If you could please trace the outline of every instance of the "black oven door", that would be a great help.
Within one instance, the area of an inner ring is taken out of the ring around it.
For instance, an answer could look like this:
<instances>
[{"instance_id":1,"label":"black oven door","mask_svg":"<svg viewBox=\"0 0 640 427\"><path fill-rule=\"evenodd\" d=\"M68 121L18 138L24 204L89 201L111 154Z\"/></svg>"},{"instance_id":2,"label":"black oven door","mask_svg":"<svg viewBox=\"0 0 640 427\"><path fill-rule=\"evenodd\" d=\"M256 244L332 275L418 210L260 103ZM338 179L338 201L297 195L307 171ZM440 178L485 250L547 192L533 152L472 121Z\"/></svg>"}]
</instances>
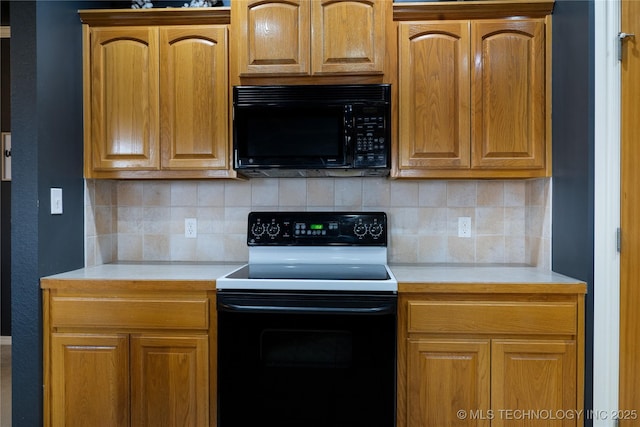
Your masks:
<instances>
[{"instance_id":1,"label":"black oven door","mask_svg":"<svg viewBox=\"0 0 640 427\"><path fill-rule=\"evenodd\" d=\"M395 427L396 409L396 294L341 294L268 292L225 292L218 293L218 427L272 426L291 427Z\"/></svg>"}]
</instances>

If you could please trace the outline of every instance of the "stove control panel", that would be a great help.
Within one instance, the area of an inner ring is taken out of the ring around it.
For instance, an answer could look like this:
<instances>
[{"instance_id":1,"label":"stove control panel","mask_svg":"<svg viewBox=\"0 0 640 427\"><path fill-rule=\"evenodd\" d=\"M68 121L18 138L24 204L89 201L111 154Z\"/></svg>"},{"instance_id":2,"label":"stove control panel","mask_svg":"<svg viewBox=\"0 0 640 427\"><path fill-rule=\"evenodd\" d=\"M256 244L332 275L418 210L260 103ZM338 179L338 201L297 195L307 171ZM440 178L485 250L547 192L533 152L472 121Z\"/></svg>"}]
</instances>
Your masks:
<instances>
[{"instance_id":1,"label":"stove control panel","mask_svg":"<svg viewBox=\"0 0 640 427\"><path fill-rule=\"evenodd\" d=\"M247 242L249 246L289 246L294 245L307 246L324 245L387 246L387 218L385 212L250 212L248 219L248 225Z\"/></svg>"}]
</instances>

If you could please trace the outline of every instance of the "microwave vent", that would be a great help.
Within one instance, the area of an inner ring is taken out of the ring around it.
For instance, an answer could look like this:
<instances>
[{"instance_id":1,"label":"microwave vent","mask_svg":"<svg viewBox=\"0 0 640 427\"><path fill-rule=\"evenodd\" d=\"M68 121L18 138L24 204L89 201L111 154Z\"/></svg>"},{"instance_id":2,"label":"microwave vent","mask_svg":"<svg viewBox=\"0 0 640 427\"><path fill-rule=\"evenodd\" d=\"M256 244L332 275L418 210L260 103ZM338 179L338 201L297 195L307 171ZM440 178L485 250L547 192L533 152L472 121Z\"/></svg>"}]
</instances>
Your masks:
<instances>
[{"instance_id":1,"label":"microwave vent","mask_svg":"<svg viewBox=\"0 0 640 427\"><path fill-rule=\"evenodd\" d=\"M362 85L272 85L250 86L234 86L234 104L238 105L280 103L285 102L290 103L347 101L351 102L358 101L377 102L388 103L390 99L390 84L366 84Z\"/></svg>"}]
</instances>

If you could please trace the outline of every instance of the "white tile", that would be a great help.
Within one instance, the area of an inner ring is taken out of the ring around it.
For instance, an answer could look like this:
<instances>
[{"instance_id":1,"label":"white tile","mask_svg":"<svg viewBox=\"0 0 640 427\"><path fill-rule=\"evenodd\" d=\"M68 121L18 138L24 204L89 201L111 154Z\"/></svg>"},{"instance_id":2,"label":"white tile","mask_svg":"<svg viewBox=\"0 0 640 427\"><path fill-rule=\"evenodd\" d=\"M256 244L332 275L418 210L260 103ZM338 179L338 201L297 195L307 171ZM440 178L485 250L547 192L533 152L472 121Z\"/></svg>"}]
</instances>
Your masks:
<instances>
[{"instance_id":1,"label":"white tile","mask_svg":"<svg viewBox=\"0 0 640 427\"><path fill-rule=\"evenodd\" d=\"M378 210L390 206L391 181L385 178L368 178L363 180L362 195L362 206L368 209L374 207Z\"/></svg>"},{"instance_id":2,"label":"white tile","mask_svg":"<svg viewBox=\"0 0 640 427\"><path fill-rule=\"evenodd\" d=\"M334 205L336 209L351 210L360 210L362 206L363 196L362 198L363 188L362 179L347 178L345 179L339 179L335 180L335 194Z\"/></svg>"},{"instance_id":3,"label":"white tile","mask_svg":"<svg viewBox=\"0 0 640 427\"><path fill-rule=\"evenodd\" d=\"M335 195L334 179L330 178L311 178L307 180L307 207L334 207L334 193Z\"/></svg>"},{"instance_id":4,"label":"white tile","mask_svg":"<svg viewBox=\"0 0 640 427\"><path fill-rule=\"evenodd\" d=\"M452 207L475 207L477 194L476 190L477 184L475 181L449 181L447 184L447 206Z\"/></svg>"},{"instance_id":5,"label":"white tile","mask_svg":"<svg viewBox=\"0 0 640 427\"><path fill-rule=\"evenodd\" d=\"M423 181L419 183L419 206L428 207L442 207L446 206L447 200L447 183L444 181L433 181L429 180L427 181Z\"/></svg>"},{"instance_id":6,"label":"white tile","mask_svg":"<svg viewBox=\"0 0 640 427\"><path fill-rule=\"evenodd\" d=\"M391 206L398 207L417 207L419 203L419 186L417 181L393 181L391 184Z\"/></svg>"},{"instance_id":7,"label":"white tile","mask_svg":"<svg viewBox=\"0 0 640 427\"><path fill-rule=\"evenodd\" d=\"M229 181L224 183L224 195L225 207L233 206L234 207L247 207L251 206L251 182Z\"/></svg>"},{"instance_id":8,"label":"white tile","mask_svg":"<svg viewBox=\"0 0 640 427\"><path fill-rule=\"evenodd\" d=\"M251 205L255 207L278 206L279 201L278 180L276 179L253 179L251 187Z\"/></svg>"},{"instance_id":9,"label":"white tile","mask_svg":"<svg viewBox=\"0 0 640 427\"><path fill-rule=\"evenodd\" d=\"M297 178L292 178L288 179L278 179L278 193L279 201L278 205L281 207L293 207L297 209L301 207L306 207L307 201L307 184L305 179Z\"/></svg>"},{"instance_id":10,"label":"white tile","mask_svg":"<svg viewBox=\"0 0 640 427\"><path fill-rule=\"evenodd\" d=\"M203 182L199 182L197 188L197 202L198 206L202 206L223 207L225 203L224 194L225 196L225 188L224 183L217 181L205 181Z\"/></svg>"},{"instance_id":11,"label":"white tile","mask_svg":"<svg viewBox=\"0 0 640 427\"><path fill-rule=\"evenodd\" d=\"M175 181L171 183L170 198L172 206L197 206L198 202L198 187L196 182L188 181Z\"/></svg>"}]
</instances>

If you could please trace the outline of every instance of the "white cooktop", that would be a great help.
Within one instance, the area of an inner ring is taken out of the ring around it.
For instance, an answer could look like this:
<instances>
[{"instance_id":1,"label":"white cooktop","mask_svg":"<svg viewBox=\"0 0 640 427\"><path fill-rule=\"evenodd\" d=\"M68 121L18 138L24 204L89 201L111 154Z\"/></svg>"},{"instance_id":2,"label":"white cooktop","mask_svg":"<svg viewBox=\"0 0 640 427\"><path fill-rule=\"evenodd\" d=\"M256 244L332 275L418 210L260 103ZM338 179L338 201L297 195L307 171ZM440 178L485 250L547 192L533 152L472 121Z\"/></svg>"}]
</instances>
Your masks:
<instances>
[{"instance_id":1,"label":"white cooktop","mask_svg":"<svg viewBox=\"0 0 640 427\"><path fill-rule=\"evenodd\" d=\"M325 247L296 247L250 247L249 263L218 279L216 283L217 289L268 290L354 291L397 291L397 281L386 263L387 255L386 247L351 247L347 246Z\"/></svg>"}]
</instances>

